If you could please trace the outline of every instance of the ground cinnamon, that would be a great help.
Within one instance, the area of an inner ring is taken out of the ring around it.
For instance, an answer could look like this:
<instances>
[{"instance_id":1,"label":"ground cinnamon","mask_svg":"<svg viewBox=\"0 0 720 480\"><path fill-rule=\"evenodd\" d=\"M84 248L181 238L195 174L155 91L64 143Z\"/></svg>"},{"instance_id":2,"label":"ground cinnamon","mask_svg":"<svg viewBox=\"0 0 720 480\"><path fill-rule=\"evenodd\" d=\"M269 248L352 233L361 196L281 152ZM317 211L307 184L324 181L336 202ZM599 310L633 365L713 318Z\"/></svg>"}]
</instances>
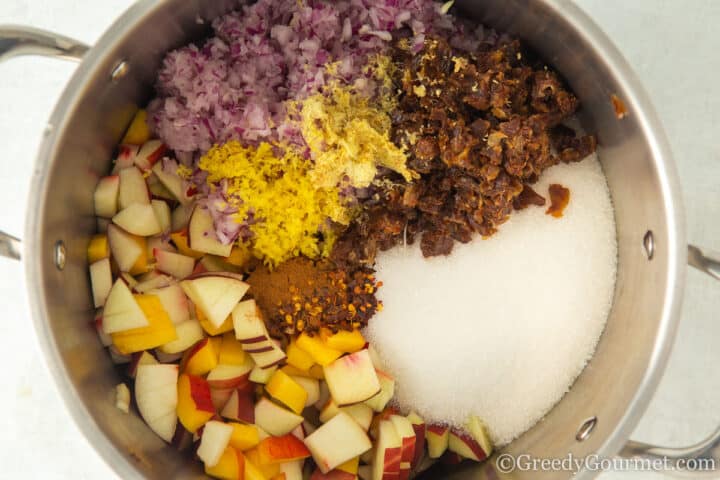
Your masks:
<instances>
[{"instance_id":1,"label":"ground cinnamon","mask_svg":"<svg viewBox=\"0 0 720 480\"><path fill-rule=\"evenodd\" d=\"M250 286L250 293L266 316L270 334L276 338L305 331L311 334L316 332L322 327L326 327L333 331L358 329L366 326L368 321L381 306L375 295L377 288L382 285L375 280L372 269L358 269L350 271L339 269L326 262L316 262L304 257L296 257L271 270L264 266L258 268L246 279Z\"/></svg>"}]
</instances>

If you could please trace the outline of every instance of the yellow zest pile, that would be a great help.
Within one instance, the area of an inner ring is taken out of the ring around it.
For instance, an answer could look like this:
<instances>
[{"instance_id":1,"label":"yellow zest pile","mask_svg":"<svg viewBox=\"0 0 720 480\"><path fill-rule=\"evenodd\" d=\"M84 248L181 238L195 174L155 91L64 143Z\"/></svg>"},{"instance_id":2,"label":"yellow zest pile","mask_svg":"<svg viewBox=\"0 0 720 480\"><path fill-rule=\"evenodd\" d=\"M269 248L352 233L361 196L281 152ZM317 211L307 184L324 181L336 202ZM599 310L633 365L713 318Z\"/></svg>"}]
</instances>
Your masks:
<instances>
[{"instance_id":1,"label":"yellow zest pile","mask_svg":"<svg viewBox=\"0 0 720 480\"><path fill-rule=\"evenodd\" d=\"M346 225L350 220L348 211L341 202L336 188L319 186L309 176L310 162L291 150L276 148L267 143L262 143L257 147L243 147L238 141L231 141L223 145L215 146L199 161L199 168L208 173L207 181L212 187L222 180L226 182L230 205L238 209L235 218L238 223L248 222L252 233L251 246L253 254L272 267L288 259L303 254L311 259L328 254L336 237L329 227L327 219Z\"/></svg>"}]
</instances>

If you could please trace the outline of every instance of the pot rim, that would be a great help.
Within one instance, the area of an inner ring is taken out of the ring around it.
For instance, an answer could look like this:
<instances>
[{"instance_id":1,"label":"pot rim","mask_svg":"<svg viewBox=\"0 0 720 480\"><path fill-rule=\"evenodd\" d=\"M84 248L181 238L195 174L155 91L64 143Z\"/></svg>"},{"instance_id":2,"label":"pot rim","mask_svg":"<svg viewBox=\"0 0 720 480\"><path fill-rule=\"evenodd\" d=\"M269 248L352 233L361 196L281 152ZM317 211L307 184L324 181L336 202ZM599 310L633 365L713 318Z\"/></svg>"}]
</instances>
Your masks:
<instances>
[{"instance_id":1,"label":"pot rim","mask_svg":"<svg viewBox=\"0 0 720 480\"><path fill-rule=\"evenodd\" d=\"M648 368L622 419L596 453L602 457L609 457L620 451L645 411L658 385L670 354L678 324L686 273L686 244L684 213L676 169L667 138L659 118L638 78L620 52L606 35L585 12L569 0L535 0L546 4L557 15L563 18L580 37L602 53L606 68L611 71L621 89L619 93L641 125L643 135L653 154L665 207L668 226L667 282L663 294L663 307ZM137 22L161 4L163 0L141 0L133 5L118 18L87 53L64 90L48 121L49 126L40 143L31 184L24 244L24 258L36 260L25 262L26 284L33 321L44 358L65 406L81 432L110 468L122 478L139 478L138 472L133 464L117 452L116 448L100 429L75 390L49 326L44 288L41 248L41 221L44 216L49 167L57 156L57 142L68 125L66 112L75 110L83 96L86 83L97 74L96 69L105 61L111 48L133 28ZM593 476L593 472L582 472L577 478Z\"/></svg>"}]
</instances>

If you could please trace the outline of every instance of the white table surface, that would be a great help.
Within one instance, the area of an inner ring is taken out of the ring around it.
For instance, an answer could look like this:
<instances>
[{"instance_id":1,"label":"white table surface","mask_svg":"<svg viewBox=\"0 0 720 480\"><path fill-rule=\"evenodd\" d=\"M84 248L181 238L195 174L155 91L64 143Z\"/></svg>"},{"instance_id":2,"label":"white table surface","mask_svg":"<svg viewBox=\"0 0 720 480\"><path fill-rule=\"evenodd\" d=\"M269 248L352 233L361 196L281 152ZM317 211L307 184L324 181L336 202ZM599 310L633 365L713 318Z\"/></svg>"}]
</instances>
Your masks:
<instances>
[{"instance_id":1,"label":"white table surface","mask_svg":"<svg viewBox=\"0 0 720 480\"><path fill-rule=\"evenodd\" d=\"M720 39L716 29L720 16L720 0L577 0L617 43L645 83L664 122L676 156L688 214L688 231L691 241L720 250L720 96L717 90L720 70ZM27 308L22 265L0 258L0 295L5 319L0 322L0 349L5 371L0 404L0 478L83 479L116 478L75 427L60 400L41 357ZM658 392L635 434L635 439L674 446L691 443L712 431L720 422L720 374L711 366L720 360L716 341L720 338L720 286L696 272L690 272L682 321L672 358ZM20 58L0 66L0 159L5 173L0 178L0 228L17 235L22 235L33 160L46 119L74 69L73 64L37 58ZM26 24L49 29L92 43L132 1L126 0L2 0L0 23ZM634 473L606 473L602 480L665 478L660 474Z\"/></svg>"}]
</instances>

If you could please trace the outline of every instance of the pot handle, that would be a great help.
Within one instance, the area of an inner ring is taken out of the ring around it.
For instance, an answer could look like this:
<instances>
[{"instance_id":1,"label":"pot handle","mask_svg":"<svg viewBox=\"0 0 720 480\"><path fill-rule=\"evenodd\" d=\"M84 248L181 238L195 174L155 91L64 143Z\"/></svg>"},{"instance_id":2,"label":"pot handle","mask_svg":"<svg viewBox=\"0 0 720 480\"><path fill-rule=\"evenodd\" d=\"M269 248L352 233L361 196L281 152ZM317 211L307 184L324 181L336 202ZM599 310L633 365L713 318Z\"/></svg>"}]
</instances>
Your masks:
<instances>
[{"instance_id":1,"label":"pot handle","mask_svg":"<svg viewBox=\"0 0 720 480\"><path fill-rule=\"evenodd\" d=\"M16 260L20 260L21 256L21 243L19 239L15 237L0 231L0 256Z\"/></svg>"},{"instance_id":2,"label":"pot handle","mask_svg":"<svg viewBox=\"0 0 720 480\"><path fill-rule=\"evenodd\" d=\"M43 56L75 61L81 61L89 47L81 42L58 34L30 27L7 25L0 25L0 62L17 56L32 55ZM15 237L0 231L0 257L5 257L16 260L21 258L21 244L19 239Z\"/></svg>"},{"instance_id":3,"label":"pot handle","mask_svg":"<svg viewBox=\"0 0 720 480\"><path fill-rule=\"evenodd\" d=\"M687 478L720 478L720 426L708 437L702 441L692 446L675 448L657 446L631 440L624 447L618 455L625 458L639 458L648 460L652 462L656 461L670 469L675 473ZM692 245L688 245L688 264L720 281L720 253L708 251Z\"/></svg>"},{"instance_id":4,"label":"pot handle","mask_svg":"<svg viewBox=\"0 0 720 480\"><path fill-rule=\"evenodd\" d=\"M31 55L37 55L75 61L81 61L89 47L82 42L54 33L30 27L9 25L0 25L0 62L16 56Z\"/></svg>"}]
</instances>

